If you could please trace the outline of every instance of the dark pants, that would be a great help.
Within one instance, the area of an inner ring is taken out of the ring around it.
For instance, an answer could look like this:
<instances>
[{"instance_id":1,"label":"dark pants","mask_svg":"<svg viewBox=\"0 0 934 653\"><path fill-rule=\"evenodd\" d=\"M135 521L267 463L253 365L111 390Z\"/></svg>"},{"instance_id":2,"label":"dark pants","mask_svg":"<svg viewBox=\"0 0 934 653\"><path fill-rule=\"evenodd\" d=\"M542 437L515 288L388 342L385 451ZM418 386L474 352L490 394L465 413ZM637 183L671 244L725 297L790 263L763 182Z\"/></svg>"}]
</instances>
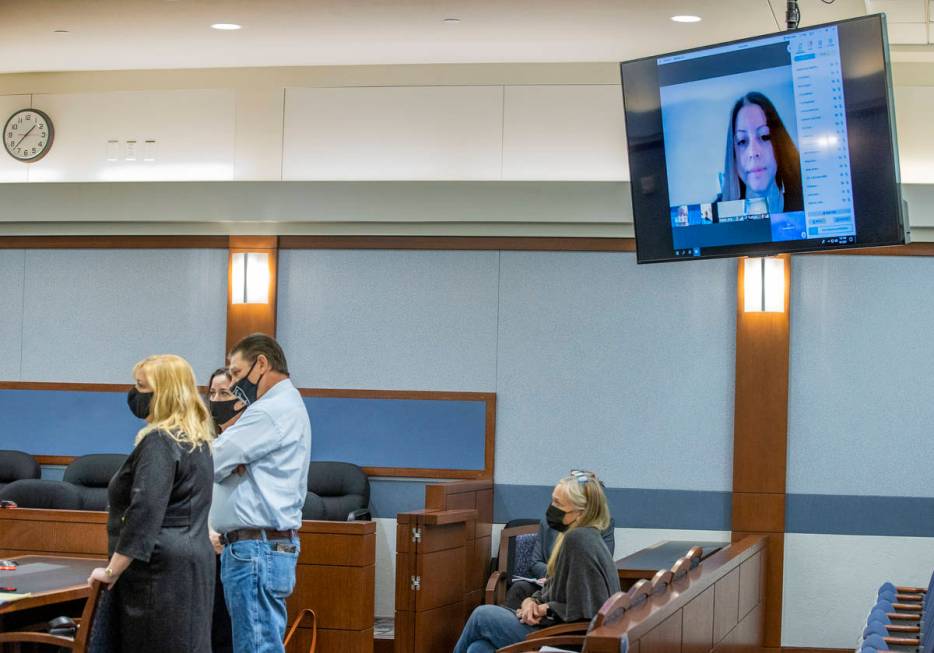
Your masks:
<instances>
[{"instance_id":1,"label":"dark pants","mask_svg":"<svg viewBox=\"0 0 934 653\"><path fill-rule=\"evenodd\" d=\"M213 653L233 653L232 638L232 627L224 596L224 591L220 576L220 556L217 556L214 605L212 618L211 645Z\"/></svg>"},{"instance_id":2,"label":"dark pants","mask_svg":"<svg viewBox=\"0 0 934 653\"><path fill-rule=\"evenodd\" d=\"M505 601L503 605L508 608L515 610L519 609L524 599L529 597L541 588L539 585L526 581L516 581L508 588Z\"/></svg>"}]
</instances>

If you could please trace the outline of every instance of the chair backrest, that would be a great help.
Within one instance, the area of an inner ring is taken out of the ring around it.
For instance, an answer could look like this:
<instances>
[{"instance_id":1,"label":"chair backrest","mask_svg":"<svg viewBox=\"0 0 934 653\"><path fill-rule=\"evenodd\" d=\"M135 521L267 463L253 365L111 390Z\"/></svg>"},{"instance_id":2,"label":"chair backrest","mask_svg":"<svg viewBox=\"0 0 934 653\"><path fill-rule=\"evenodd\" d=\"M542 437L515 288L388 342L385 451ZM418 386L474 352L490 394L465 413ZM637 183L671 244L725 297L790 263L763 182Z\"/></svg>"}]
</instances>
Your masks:
<instances>
[{"instance_id":1,"label":"chair backrest","mask_svg":"<svg viewBox=\"0 0 934 653\"><path fill-rule=\"evenodd\" d=\"M369 508L370 488L368 476L359 466L344 462L322 461L310 462L307 485L308 492L303 509L303 519L337 521L346 521L353 511Z\"/></svg>"},{"instance_id":2,"label":"chair backrest","mask_svg":"<svg viewBox=\"0 0 934 653\"><path fill-rule=\"evenodd\" d=\"M526 569L526 573L518 574L517 566L523 566L527 568L529 564L526 558L530 558L531 551L538 537L539 526L538 521L519 526L508 526L502 530L500 536L499 553L497 559L497 570L507 573L507 584L511 583L512 575L530 576L530 570ZM522 543L520 548L519 537Z\"/></svg>"},{"instance_id":3,"label":"chair backrest","mask_svg":"<svg viewBox=\"0 0 934 653\"><path fill-rule=\"evenodd\" d=\"M662 569L655 574L651 581L651 592L653 595L663 593L668 589L673 577L673 571Z\"/></svg>"},{"instance_id":4,"label":"chair backrest","mask_svg":"<svg viewBox=\"0 0 934 653\"><path fill-rule=\"evenodd\" d=\"M641 579L632 586L627 593L630 601L630 607L635 607L641 604L648 599L652 592L652 587L650 581L646 579Z\"/></svg>"},{"instance_id":5,"label":"chair backrest","mask_svg":"<svg viewBox=\"0 0 934 653\"><path fill-rule=\"evenodd\" d=\"M674 581L683 577L691 570L691 560L686 557L682 557L674 564L671 570L673 575L671 580Z\"/></svg>"},{"instance_id":6,"label":"chair backrest","mask_svg":"<svg viewBox=\"0 0 934 653\"><path fill-rule=\"evenodd\" d=\"M115 650L116 639L113 634L117 624L112 615L112 593L104 589L103 585L97 581L92 581L91 592L84 607L79 628L75 636L75 653L108 653Z\"/></svg>"},{"instance_id":7,"label":"chair backrest","mask_svg":"<svg viewBox=\"0 0 934 653\"><path fill-rule=\"evenodd\" d=\"M598 611L591 624L590 631L605 625L614 623L620 619L631 606L631 598L627 593L619 591L610 596L604 603Z\"/></svg>"},{"instance_id":8,"label":"chair backrest","mask_svg":"<svg viewBox=\"0 0 934 653\"><path fill-rule=\"evenodd\" d=\"M0 489L10 483L16 481L26 479L39 479L41 476L41 468L37 461L30 455L22 451L10 450L0 450Z\"/></svg>"},{"instance_id":9,"label":"chair backrest","mask_svg":"<svg viewBox=\"0 0 934 653\"><path fill-rule=\"evenodd\" d=\"M687 552L686 556L690 561L690 568L692 569L697 567L700 563L702 559L703 555L703 549L699 546L694 546Z\"/></svg>"},{"instance_id":10,"label":"chair backrest","mask_svg":"<svg viewBox=\"0 0 934 653\"><path fill-rule=\"evenodd\" d=\"M108 502L107 497L107 487L111 479L116 473L126 460L127 456L123 454L89 454L78 458L66 467L63 477L63 481L77 486L82 499L82 510L106 510Z\"/></svg>"},{"instance_id":11,"label":"chair backrest","mask_svg":"<svg viewBox=\"0 0 934 653\"><path fill-rule=\"evenodd\" d=\"M0 499L9 500L15 502L19 508L26 508L60 510L82 510L83 500L78 488L70 484L59 481L36 479L26 479L13 482L5 486L0 492Z\"/></svg>"}]
</instances>

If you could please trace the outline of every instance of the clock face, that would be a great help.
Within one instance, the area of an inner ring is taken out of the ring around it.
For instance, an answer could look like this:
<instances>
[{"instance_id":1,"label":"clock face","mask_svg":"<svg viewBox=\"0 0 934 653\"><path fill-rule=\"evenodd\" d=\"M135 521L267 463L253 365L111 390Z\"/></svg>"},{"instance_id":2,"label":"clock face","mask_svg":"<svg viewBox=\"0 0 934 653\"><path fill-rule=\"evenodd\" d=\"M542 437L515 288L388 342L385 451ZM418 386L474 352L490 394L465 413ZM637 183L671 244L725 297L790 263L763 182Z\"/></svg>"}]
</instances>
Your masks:
<instances>
[{"instance_id":1,"label":"clock face","mask_svg":"<svg viewBox=\"0 0 934 653\"><path fill-rule=\"evenodd\" d=\"M25 162L33 162L42 158L49 150L52 144L54 134L52 122L46 114L41 111L33 109L24 109L16 112L7 121L3 130L3 140L5 149L13 158Z\"/></svg>"}]
</instances>

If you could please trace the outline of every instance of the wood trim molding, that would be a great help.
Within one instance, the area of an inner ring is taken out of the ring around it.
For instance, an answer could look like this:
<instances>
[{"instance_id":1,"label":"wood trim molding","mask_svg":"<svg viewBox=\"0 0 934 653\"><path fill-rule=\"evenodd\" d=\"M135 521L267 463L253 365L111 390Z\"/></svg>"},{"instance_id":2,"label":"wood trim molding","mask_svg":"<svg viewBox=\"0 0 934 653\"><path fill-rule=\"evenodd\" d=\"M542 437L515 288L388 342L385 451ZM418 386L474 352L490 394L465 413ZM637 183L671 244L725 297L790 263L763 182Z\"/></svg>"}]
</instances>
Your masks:
<instances>
[{"instance_id":1,"label":"wood trim molding","mask_svg":"<svg viewBox=\"0 0 934 653\"><path fill-rule=\"evenodd\" d=\"M228 236L204 236L176 235L174 236L0 236L0 249L226 249L228 245Z\"/></svg>"},{"instance_id":2,"label":"wood trim molding","mask_svg":"<svg viewBox=\"0 0 934 653\"><path fill-rule=\"evenodd\" d=\"M485 237L457 236L310 236L280 236L280 249L378 249L401 250L490 250L513 251L582 251L605 252L635 252L635 238L557 237Z\"/></svg>"},{"instance_id":3,"label":"wood trim molding","mask_svg":"<svg viewBox=\"0 0 934 653\"><path fill-rule=\"evenodd\" d=\"M94 392L127 392L132 384L78 383L42 382L10 381L0 381L0 390L42 390L65 391Z\"/></svg>"},{"instance_id":4,"label":"wood trim molding","mask_svg":"<svg viewBox=\"0 0 934 653\"><path fill-rule=\"evenodd\" d=\"M934 256L934 243L930 242L916 242L911 244L893 246L870 248L861 248L809 253L806 255L819 255L823 254L844 255L883 256Z\"/></svg>"},{"instance_id":5,"label":"wood trim molding","mask_svg":"<svg viewBox=\"0 0 934 653\"><path fill-rule=\"evenodd\" d=\"M229 241L227 308L227 326L226 347L228 352L244 337L253 333L263 333L275 338L276 332L278 272L278 236L230 236ZM256 252L269 254L269 301L265 304L234 304L232 300L233 285L232 280L233 258L235 253Z\"/></svg>"}]
</instances>

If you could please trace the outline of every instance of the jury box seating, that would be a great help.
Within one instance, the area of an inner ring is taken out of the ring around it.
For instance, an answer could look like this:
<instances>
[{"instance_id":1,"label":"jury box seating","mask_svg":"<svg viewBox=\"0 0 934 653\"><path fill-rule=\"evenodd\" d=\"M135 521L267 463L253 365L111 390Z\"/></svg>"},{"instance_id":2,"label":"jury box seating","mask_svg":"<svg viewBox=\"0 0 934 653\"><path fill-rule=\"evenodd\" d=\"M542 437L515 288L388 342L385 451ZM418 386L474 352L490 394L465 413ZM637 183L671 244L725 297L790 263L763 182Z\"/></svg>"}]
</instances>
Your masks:
<instances>
[{"instance_id":1,"label":"jury box seating","mask_svg":"<svg viewBox=\"0 0 934 653\"><path fill-rule=\"evenodd\" d=\"M876 602L869 614L858 649L862 653L876 653L880 651L900 651L908 653L934 653L934 600L931 595L934 591L934 573L932 573L927 588L896 586L890 582L883 583L879 588Z\"/></svg>"},{"instance_id":2,"label":"jury box seating","mask_svg":"<svg viewBox=\"0 0 934 653\"><path fill-rule=\"evenodd\" d=\"M39 479L41 475L41 468L35 459L25 452L13 450L0 450L0 491L11 483L19 480L30 479Z\"/></svg>"},{"instance_id":3,"label":"jury box seating","mask_svg":"<svg viewBox=\"0 0 934 653\"><path fill-rule=\"evenodd\" d=\"M616 623L629 611L637 609L654 597L663 597L672 587L675 582L681 588L691 581L686 577L689 571L699 566L702 552L699 547L693 547L669 569L658 570L651 580L645 579L639 580L626 592L617 592L607 600L592 620L579 622L564 623L539 630L528 635L525 641L500 649L501 653L519 653L529 651L538 651L541 646L566 647L578 651L584 646L587 634L603 626Z\"/></svg>"},{"instance_id":4,"label":"jury box seating","mask_svg":"<svg viewBox=\"0 0 934 653\"><path fill-rule=\"evenodd\" d=\"M766 537L748 537L723 549L692 568L692 559L685 555L671 570L659 570L652 580L640 580L626 593L617 593L608 599L590 623L563 624L533 632L525 641L500 649L499 653L554 650L590 653L609 653L678 650L700 653L728 650L759 650L763 644L766 548Z\"/></svg>"}]
</instances>

